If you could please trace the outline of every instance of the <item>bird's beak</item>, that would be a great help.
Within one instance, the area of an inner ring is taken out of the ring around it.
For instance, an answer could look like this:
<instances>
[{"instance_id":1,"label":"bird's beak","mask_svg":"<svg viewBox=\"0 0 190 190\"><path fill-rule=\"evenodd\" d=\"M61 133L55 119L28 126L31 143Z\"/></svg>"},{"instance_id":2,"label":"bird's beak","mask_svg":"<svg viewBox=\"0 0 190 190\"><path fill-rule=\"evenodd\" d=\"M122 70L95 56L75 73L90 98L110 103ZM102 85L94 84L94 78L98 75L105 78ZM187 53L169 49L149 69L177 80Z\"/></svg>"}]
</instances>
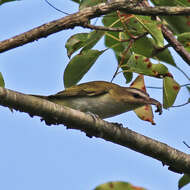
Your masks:
<instances>
[{"instance_id":1,"label":"bird's beak","mask_svg":"<svg viewBox=\"0 0 190 190\"><path fill-rule=\"evenodd\" d=\"M152 98L149 99L149 104L154 105L156 105L157 108L155 112L159 112L159 115L163 114L162 113L162 104L158 101Z\"/></svg>"}]
</instances>

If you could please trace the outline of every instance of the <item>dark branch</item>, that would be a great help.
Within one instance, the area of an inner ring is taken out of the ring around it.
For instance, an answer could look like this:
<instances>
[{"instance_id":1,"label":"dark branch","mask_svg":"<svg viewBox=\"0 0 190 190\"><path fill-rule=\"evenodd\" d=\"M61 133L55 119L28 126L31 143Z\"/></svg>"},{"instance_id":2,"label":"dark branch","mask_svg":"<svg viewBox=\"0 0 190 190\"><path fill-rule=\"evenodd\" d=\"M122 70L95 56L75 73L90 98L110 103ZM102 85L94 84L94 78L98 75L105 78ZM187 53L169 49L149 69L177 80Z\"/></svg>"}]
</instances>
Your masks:
<instances>
[{"instance_id":1,"label":"dark branch","mask_svg":"<svg viewBox=\"0 0 190 190\"><path fill-rule=\"evenodd\" d=\"M106 140L123 146L151 157L160 161L165 165L168 165L170 170L181 173L185 173L190 174L190 155L184 153L165 144L139 134L127 128L124 128L117 124L109 123L103 120L99 119L95 119L90 115L65 107L53 103L42 99L16 92L0 87L0 104L4 106L12 108L19 111L28 113L31 116L39 116L43 118L48 125L55 124L64 124L67 128L80 130L86 133L88 137L93 137L91 136L102 138Z\"/></svg>"},{"instance_id":2,"label":"dark branch","mask_svg":"<svg viewBox=\"0 0 190 190\"><path fill-rule=\"evenodd\" d=\"M137 2L129 0L117 0L107 3L103 3L99 4L96 6L90 7L83 9L76 13L40 26L21 34L0 42L0 52L4 52L11 49L21 46L30 42L32 42L41 38L46 37L54 33L58 32L62 30L73 28L77 26L84 26L85 23L88 23L89 20L115 11L118 10L125 12L129 14L149 15L153 16L154 15L190 15L190 7L146 7L136 6Z\"/></svg>"},{"instance_id":3,"label":"dark branch","mask_svg":"<svg viewBox=\"0 0 190 190\"><path fill-rule=\"evenodd\" d=\"M182 44L176 39L171 30L170 30L164 25L162 25L162 31L165 38L168 42L175 50L188 65L190 65L190 53L187 52Z\"/></svg>"}]
</instances>

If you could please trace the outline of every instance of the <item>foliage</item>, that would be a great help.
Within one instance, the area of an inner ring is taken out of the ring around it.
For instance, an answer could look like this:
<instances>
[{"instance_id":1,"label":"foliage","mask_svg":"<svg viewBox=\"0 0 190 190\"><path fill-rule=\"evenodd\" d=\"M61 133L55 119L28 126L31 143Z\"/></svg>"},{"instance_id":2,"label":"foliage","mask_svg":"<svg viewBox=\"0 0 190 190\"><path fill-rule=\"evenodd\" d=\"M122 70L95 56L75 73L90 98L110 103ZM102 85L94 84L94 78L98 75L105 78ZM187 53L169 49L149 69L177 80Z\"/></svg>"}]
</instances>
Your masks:
<instances>
[{"instance_id":1,"label":"foliage","mask_svg":"<svg viewBox=\"0 0 190 190\"><path fill-rule=\"evenodd\" d=\"M186 185L190 183L190 176L186 174L184 174L181 178L178 183L178 188L180 189Z\"/></svg>"},{"instance_id":2,"label":"foliage","mask_svg":"<svg viewBox=\"0 0 190 190\"><path fill-rule=\"evenodd\" d=\"M133 186L132 184L120 181L116 181L118 182L110 182L103 184L100 185L95 188L95 190L145 190L144 188L140 187Z\"/></svg>"},{"instance_id":3,"label":"foliage","mask_svg":"<svg viewBox=\"0 0 190 190\"><path fill-rule=\"evenodd\" d=\"M139 118L145 121L151 122L152 125L155 125L155 123L153 119L154 115L153 117L152 107L150 105L146 105L144 106L143 106L134 110L134 111ZM146 92L145 82L144 81L144 77L143 75L139 75L133 82L130 86L131 87L140 89Z\"/></svg>"},{"instance_id":4,"label":"foliage","mask_svg":"<svg viewBox=\"0 0 190 190\"><path fill-rule=\"evenodd\" d=\"M1 71L0 73L0 87L5 87L5 85L3 77Z\"/></svg>"},{"instance_id":5,"label":"foliage","mask_svg":"<svg viewBox=\"0 0 190 190\"><path fill-rule=\"evenodd\" d=\"M119 11L106 15L102 19L102 23L105 27L114 28L122 28L123 32L97 31L92 31L94 32L76 34L70 37L67 42L66 45L68 56L71 57L75 52L75 55L68 64L64 74L64 83L66 87L72 86L79 82L82 77L86 74L97 59L101 55L108 49L112 49L114 52L118 62L118 66L122 71L127 84L133 79L132 73L137 73L163 80L163 104L164 108L170 108L174 103L177 95L180 90L180 86L167 67L167 63L179 69L176 65L169 48L164 42L164 38L162 33L161 26L163 23L169 26L177 36L178 40L183 44L185 48L189 51L189 37L190 27L188 26L187 17L183 16L178 17L174 16L161 17L162 20L157 20L147 16L139 16L128 14ZM90 51L91 53L93 47L99 42L102 37L104 37L106 49L96 54L95 58L92 62ZM169 6L174 5L187 6L189 3L185 3L181 0L168 3L165 1L159 0L161 1L151 1L156 5L165 5ZM78 1L80 9L106 1L98 0L95 1L83 0L82 1ZM80 73L76 75L74 80L67 76L73 75L73 73ZM180 24L176 19L180 19L180 23L186 23L185 26ZM86 60L82 63L81 63L81 58ZM173 88L177 86L177 90ZM76 54L78 50L80 52Z\"/></svg>"},{"instance_id":6,"label":"foliage","mask_svg":"<svg viewBox=\"0 0 190 190\"><path fill-rule=\"evenodd\" d=\"M3 5L1 4L14 1L18 1L16 0L0 0L0 5Z\"/></svg>"}]
</instances>

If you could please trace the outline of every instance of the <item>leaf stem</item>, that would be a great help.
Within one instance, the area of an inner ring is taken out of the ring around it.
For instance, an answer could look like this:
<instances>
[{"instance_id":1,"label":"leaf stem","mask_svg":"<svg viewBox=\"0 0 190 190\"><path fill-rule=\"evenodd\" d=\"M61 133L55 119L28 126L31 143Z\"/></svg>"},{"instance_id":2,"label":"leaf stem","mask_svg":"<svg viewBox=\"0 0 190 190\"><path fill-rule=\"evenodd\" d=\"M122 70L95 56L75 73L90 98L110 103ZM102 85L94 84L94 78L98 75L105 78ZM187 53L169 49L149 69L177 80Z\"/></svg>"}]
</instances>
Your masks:
<instances>
[{"instance_id":1,"label":"leaf stem","mask_svg":"<svg viewBox=\"0 0 190 190\"><path fill-rule=\"evenodd\" d=\"M190 81L190 78L180 67L176 66L177 69Z\"/></svg>"},{"instance_id":2,"label":"leaf stem","mask_svg":"<svg viewBox=\"0 0 190 190\"><path fill-rule=\"evenodd\" d=\"M183 143L189 148L190 148L190 144L189 146L184 140Z\"/></svg>"},{"instance_id":3,"label":"leaf stem","mask_svg":"<svg viewBox=\"0 0 190 190\"><path fill-rule=\"evenodd\" d=\"M186 103L178 105L172 106L170 107L181 107L186 105L190 103L188 99L188 101Z\"/></svg>"},{"instance_id":4,"label":"leaf stem","mask_svg":"<svg viewBox=\"0 0 190 190\"><path fill-rule=\"evenodd\" d=\"M48 0L44 0L47 4L59 12L64 13L62 14L70 15L70 14L63 11L57 8L51 4Z\"/></svg>"}]
</instances>

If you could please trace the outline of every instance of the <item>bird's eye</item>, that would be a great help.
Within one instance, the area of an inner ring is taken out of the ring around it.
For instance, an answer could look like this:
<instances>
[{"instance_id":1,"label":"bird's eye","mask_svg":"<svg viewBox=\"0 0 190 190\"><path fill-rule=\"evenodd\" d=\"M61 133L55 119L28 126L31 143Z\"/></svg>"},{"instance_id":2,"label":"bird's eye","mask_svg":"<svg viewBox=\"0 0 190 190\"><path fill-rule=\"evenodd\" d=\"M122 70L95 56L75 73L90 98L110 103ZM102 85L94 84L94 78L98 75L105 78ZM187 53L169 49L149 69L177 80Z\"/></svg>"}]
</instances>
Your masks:
<instances>
[{"instance_id":1,"label":"bird's eye","mask_svg":"<svg viewBox=\"0 0 190 190\"><path fill-rule=\"evenodd\" d=\"M135 98L141 98L141 97L138 93L134 93L133 96Z\"/></svg>"}]
</instances>

